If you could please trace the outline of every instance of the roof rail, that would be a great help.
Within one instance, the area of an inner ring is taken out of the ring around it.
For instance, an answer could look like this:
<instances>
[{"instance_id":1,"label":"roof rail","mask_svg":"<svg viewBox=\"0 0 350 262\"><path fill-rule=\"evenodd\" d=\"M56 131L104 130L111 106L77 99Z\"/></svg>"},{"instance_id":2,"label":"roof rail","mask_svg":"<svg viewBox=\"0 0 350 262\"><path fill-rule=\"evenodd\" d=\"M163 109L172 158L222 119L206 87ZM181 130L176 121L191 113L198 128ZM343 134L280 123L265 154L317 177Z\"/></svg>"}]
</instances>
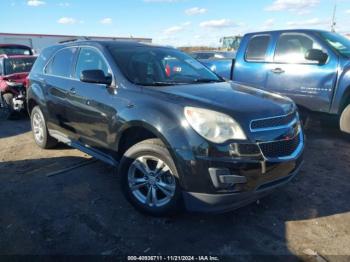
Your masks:
<instances>
[{"instance_id":1,"label":"roof rail","mask_svg":"<svg viewBox=\"0 0 350 262\"><path fill-rule=\"evenodd\" d=\"M66 43L79 41L86 40L91 40L90 38L85 36L80 36L82 37L74 38L70 39L61 41L59 43L61 44Z\"/></svg>"},{"instance_id":2,"label":"roof rail","mask_svg":"<svg viewBox=\"0 0 350 262\"><path fill-rule=\"evenodd\" d=\"M74 38L76 39L71 39L60 41L58 42L61 44L65 43L78 41L79 39Z\"/></svg>"}]
</instances>

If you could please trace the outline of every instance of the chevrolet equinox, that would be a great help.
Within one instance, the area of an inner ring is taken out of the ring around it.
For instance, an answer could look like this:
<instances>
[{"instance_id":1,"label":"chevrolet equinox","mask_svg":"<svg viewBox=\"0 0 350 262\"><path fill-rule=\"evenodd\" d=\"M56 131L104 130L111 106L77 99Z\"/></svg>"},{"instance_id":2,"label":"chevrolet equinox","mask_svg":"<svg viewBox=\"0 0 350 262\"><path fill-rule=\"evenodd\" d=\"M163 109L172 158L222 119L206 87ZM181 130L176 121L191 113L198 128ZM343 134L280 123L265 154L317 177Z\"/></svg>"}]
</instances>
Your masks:
<instances>
[{"instance_id":1,"label":"chevrolet equinox","mask_svg":"<svg viewBox=\"0 0 350 262\"><path fill-rule=\"evenodd\" d=\"M59 142L65 143L115 167L121 178L121 189L131 204L141 211L155 216L171 214L185 208L192 211L219 212L231 210L255 201L276 188L289 182L297 173L301 164L304 145L304 137L295 104L288 98L231 82L226 82L195 59L177 49L127 41L77 41L47 48L40 54L30 74L27 101L35 143L42 148L52 148Z\"/></svg>"}]
</instances>

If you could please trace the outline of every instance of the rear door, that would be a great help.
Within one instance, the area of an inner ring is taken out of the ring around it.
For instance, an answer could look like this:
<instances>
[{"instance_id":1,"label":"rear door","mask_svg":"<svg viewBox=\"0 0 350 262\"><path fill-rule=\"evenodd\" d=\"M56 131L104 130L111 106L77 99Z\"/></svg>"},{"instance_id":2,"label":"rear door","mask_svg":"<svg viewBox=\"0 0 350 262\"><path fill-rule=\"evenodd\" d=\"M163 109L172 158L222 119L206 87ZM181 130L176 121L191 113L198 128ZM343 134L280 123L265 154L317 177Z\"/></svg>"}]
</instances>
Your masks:
<instances>
[{"instance_id":1,"label":"rear door","mask_svg":"<svg viewBox=\"0 0 350 262\"><path fill-rule=\"evenodd\" d=\"M301 33L281 33L276 44L272 62L268 66L268 70L266 88L267 90L280 93L293 99L297 104L315 111L329 112L330 104L332 97L332 91L336 81L337 73L338 58L319 41L314 36ZM326 64L320 65L315 61L305 60L305 54L310 49L318 49L328 54L329 58Z\"/></svg>"},{"instance_id":2,"label":"rear door","mask_svg":"<svg viewBox=\"0 0 350 262\"><path fill-rule=\"evenodd\" d=\"M70 137L76 133L66 116L66 112L69 111L67 100L67 97L75 81L72 77L72 71L75 58L78 49L75 47L65 47L54 54L54 55L48 63L44 70L45 76L44 84L45 84L47 92L47 97L46 97L48 112L48 128L51 129L62 132Z\"/></svg>"},{"instance_id":3,"label":"rear door","mask_svg":"<svg viewBox=\"0 0 350 262\"><path fill-rule=\"evenodd\" d=\"M236 57L236 61L234 66L233 77L233 81L239 82L260 88L264 88L266 81L268 66L267 64L269 51L271 47L272 43L272 35L263 33L265 34L258 34L245 37L244 41L241 44L240 48L237 53Z\"/></svg>"}]
</instances>

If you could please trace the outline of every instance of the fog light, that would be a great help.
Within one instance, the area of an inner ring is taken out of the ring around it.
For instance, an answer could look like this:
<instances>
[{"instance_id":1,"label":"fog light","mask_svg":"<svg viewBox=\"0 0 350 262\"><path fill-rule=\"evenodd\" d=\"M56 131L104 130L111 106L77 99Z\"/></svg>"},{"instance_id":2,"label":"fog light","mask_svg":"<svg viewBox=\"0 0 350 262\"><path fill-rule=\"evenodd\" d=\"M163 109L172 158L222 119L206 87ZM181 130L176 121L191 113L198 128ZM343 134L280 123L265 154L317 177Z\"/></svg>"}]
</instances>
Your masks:
<instances>
[{"instance_id":1,"label":"fog light","mask_svg":"<svg viewBox=\"0 0 350 262\"><path fill-rule=\"evenodd\" d=\"M235 174L231 174L229 169L225 168L209 168L209 173L213 184L216 189L225 189L230 188L237 184L242 184L247 182L247 181L246 177L237 175Z\"/></svg>"}]
</instances>

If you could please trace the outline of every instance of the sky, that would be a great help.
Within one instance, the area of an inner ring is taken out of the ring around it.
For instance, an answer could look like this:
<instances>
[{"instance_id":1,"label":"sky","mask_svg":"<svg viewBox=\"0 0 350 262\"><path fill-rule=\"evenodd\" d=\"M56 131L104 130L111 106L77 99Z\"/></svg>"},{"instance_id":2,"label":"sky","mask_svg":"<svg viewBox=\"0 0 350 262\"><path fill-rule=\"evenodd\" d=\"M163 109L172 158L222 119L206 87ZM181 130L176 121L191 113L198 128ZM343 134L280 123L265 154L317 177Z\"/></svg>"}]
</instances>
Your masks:
<instances>
[{"instance_id":1,"label":"sky","mask_svg":"<svg viewBox=\"0 0 350 262\"><path fill-rule=\"evenodd\" d=\"M337 3L336 19L337 23L336 30L341 33L350 33L350 0L247 0L241 1L231 0L99 0L1 0L0 4L0 32L5 33L67 34L72 35L106 36L123 37L151 37L155 43L177 46L194 46L198 45L219 46L219 39L224 36L230 36L255 31L291 28L307 28L330 29L334 5Z\"/></svg>"}]
</instances>

